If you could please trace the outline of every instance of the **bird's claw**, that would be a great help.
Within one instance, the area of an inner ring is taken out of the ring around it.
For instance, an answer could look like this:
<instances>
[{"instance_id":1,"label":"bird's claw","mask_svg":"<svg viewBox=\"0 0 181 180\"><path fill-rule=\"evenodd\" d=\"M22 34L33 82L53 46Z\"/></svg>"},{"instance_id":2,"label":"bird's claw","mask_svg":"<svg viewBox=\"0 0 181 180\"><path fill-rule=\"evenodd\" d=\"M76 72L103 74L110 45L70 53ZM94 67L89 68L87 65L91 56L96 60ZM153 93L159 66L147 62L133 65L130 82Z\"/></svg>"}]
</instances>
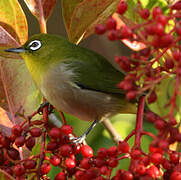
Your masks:
<instances>
[{"instance_id":1,"label":"bird's claw","mask_svg":"<svg viewBox=\"0 0 181 180\"><path fill-rule=\"evenodd\" d=\"M84 143L85 139L86 139L86 135L82 135L82 136L75 138L76 137L72 138L72 142L76 144L80 144Z\"/></svg>"}]
</instances>

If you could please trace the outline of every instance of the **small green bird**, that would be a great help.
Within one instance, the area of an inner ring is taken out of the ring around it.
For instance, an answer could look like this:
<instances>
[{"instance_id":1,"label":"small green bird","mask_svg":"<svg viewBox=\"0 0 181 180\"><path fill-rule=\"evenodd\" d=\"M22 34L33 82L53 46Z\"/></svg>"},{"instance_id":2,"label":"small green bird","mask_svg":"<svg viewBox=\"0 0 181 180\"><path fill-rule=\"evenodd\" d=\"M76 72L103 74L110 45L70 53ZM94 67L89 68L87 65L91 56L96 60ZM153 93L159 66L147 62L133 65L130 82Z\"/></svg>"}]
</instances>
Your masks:
<instances>
[{"instance_id":1,"label":"small green bird","mask_svg":"<svg viewBox=\"0 0 181 180\"><path fill-rule=\"evenodd\" d=\"M80 47L57 35L43 34L38 34L31 37L22 47L7 49L7 52L19 53L23 57L35 83L42 94L47 100L51 104L57 109L72 115L82 120L91 121L95 120L91 127L81 138L86 136L92 127L99 121L106 117L110 117L119 113L135 113L136 109L135 104L126 101L124 92L116 86L124 78L124 74L116 69L102 56L88 49Z\"/></svg>"}]
</instances>

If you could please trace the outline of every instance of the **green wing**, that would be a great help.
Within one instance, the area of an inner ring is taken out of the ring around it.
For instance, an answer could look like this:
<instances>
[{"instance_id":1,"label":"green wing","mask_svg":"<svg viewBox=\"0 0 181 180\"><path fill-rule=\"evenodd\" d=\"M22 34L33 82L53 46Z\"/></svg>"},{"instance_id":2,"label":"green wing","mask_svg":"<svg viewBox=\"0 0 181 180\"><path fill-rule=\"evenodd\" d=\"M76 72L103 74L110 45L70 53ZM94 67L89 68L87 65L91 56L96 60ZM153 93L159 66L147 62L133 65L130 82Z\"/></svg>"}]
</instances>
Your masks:
<instances>
[{"instance_id":1,"label":"green wing","mask_svg":"<svg viewBox=\"0 0 181 180\"><path fill-rule=\"evenodd\" d=\"M71 68L75 70L77 76L74 80L76 84L82 88L98 91L114 94L122 94L123 96L124 92L119 88L117 88L117 84L124 78L124 74L117 70L102 56L90 50L81 47L75 46L74 45L74 50L72 49L71 57L66 57L70 59L72 59L64 63L68 63Z\"/></svg>"}]
</instances>

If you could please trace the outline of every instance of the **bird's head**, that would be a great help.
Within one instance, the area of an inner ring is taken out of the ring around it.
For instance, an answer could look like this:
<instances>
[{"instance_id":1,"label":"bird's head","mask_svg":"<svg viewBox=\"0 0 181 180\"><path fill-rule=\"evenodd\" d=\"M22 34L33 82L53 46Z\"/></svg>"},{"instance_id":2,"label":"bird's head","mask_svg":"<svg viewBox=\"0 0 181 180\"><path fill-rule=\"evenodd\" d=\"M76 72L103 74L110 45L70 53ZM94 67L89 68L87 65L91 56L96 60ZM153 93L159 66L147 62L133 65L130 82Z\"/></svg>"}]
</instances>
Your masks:
<instances>
[{"instance_id":1,"label":"bird's head","mask_svg":"<svg viewBox=\"0 0 181 180\"><path fill-rule=\"evenodd\" d=\"M29 38L29 39L25 44L20 47L16 48L5 49L6 52L17 53L24 59L28 68L31 73L36 73L36 69L38 71L42 71L48 68L50 68L51 64L52 66L55 64L60 60L63 55L61 55L65 52L64 48L65 48L68 41L63 38L60 36L53 35L47 34L36 34Z\"/></svg>"}]
</instances>

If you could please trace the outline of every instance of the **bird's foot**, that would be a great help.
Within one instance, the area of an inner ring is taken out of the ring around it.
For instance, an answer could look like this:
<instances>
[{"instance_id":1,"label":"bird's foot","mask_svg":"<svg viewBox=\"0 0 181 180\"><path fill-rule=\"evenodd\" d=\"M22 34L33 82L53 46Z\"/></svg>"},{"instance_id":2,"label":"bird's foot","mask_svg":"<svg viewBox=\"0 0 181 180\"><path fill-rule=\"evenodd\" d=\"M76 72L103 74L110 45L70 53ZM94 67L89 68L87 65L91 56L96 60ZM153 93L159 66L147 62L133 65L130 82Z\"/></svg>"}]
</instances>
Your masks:
<instances>
[{"instance_id":1,"label":"bird's foot","mask_svg":"<svg viewBox=\"0 0 181 180\"><path fill-rule=\"evenodd\" d=\"M47 106L48 106L48 114L54 113L53 112L54 108L50 103L46 101L47 102L42 102L44 103L40 104L40 107L38 109L38 114L42 115L43 113L43 108Z\"/></svg>"},{"instance_id":2,"label":"bird's foot","mask_svg":"<svg viewBox=\"0 0 181 180\"><path fill-rule=\"evenodd\" d=\"M81 144L85 142L86 136L86 134L84 134L79 137L74 137L70 140L77 145L77 144Z\"/></svg>"}]
</instances>

